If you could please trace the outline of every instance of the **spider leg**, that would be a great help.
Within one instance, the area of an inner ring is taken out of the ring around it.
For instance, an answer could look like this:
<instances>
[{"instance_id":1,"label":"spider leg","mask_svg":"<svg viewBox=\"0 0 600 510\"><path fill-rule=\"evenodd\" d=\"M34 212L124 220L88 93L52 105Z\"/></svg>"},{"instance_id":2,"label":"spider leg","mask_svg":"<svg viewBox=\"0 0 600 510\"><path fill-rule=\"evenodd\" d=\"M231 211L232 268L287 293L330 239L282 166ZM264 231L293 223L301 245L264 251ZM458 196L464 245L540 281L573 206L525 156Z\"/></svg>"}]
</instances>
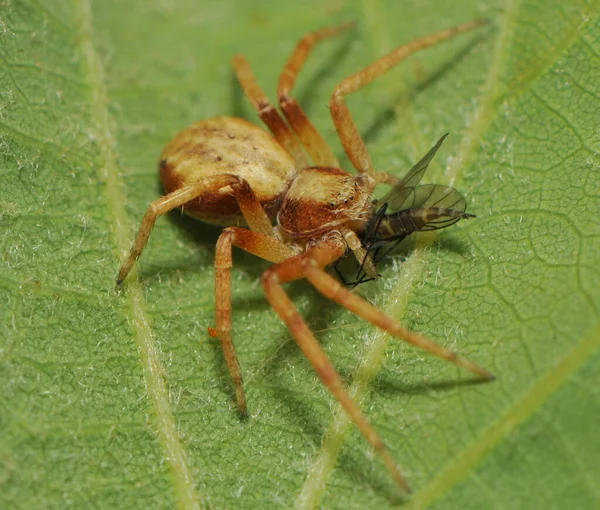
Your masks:
<instances>
[{"instance_id":1,"label":"spider leg","mask_svg":"<svg viewBox=\"0 0 600 510\"><path fill-rule=\"evenodd\" d=\"M247 407L241 371L231 334L232 327L231 286L232 246L236 246L266 260L273 262L279 262L289 258L296 254L293 250L274 238L259 232L255 232L239 227L230 227L223 230L217 241L215 259L215 296L216 318L216 331L223 350L224 357L234 385L237 404L242 417L247 415Z\"/></svg>"},{"instance_id":2,"label":"spider leg","mask_svg":"<svg viewBox=\"0 0 600 510\"><path fill-rule=\"evenodd\" d=\"M246 59L241 55L235 55L232 60L232 65L240 84L257 111L260 117L270 130L281 145L291 154L295 161L297 168L303 168L309 166L301 145L295 134L286 123L272 104L271 104L258 84L250 66Z\"/></svg>"},{"instance_id":3,"label":"spider leg","mask_svg":"<svg viewBox=\"0 0 600 510\"><path fill-rule=\"evenodd\" d=\"M271 223L267 215L247 181L237 176L229 174L218 175L205 177L191 184L178 189L152 202L147 209L127 259L123 263L118 273L117 280L117 286L123 282L131 270L135 262L141 255L147 243L155 223L159 216L163 215L201 196L204 192L219 189L230 185L236 197L244 218L251 229L269 235L272 231Z\"/></svg>"},{"instance_id":4,"label":"spider leg","mask_svg":"<svg viewBox=\"0 0 600 510\"><path fill-rule=\"evenodd\" d=\"M352 251L360 267L359 274L364 270L370 280L375 280L379 276L371 256L355 232L351 230L349 230L344 233L344 238L348 246Z\"/></svg>"},{"instance_id":5,"label":"spider leg","mask_svg":"<svg viewBox=\"0 0 600 510\"><path fill-rule=\"evenodd\" d=\"M468 370L486 379L491 380L495 379L493 374L442 346L424 337L406 329L397 322L356 294L346 289L316 264L312 262L305 266L305 276L315 288L325 296L394 336Z\"/></svg>"},{"instance_id":6,"label":"spider leg","mask_svg":"<svg viewBox=\"0 0 600 510\"><path fill-rule=\"evenodd\" d=\"M390 186L394 186L400 182L400 178L396 176L386 172L382 171L374 171L372 175L375 180L378 184L385 184Z\"/></svg>"},{"instance_id":7,"label":"spider leg","mask_svg":"<svg viewBox=\"0 0 600 510\"><path fill-rule=\"evenodd\" d=\"M301 317L297 309L283 288L281 284L304 277L307 267L324 267L342 256L346 250L345 242L339 237L323 241L301 254L285 260L266 270L261 279L268 301L279 316L286 324L298 345L317 373L321 380L342 406L367 440L381 457L397 484L406 490L410 491L407 483L379 435L367 420L357 404L353 401L341 378L320 346L310 329Z\"/></svg>"},{"instance_id":8,"label":"spider leg","mask_svg":"<svg viewBox=\"0 0 600 510\"><path fill-rule=\"evenodd\" d=\"M345 23L338 26L317 30L305 35L297 44L292 54L288 60L280 76L277 91L280 107L289 123L300 139L313 161L316 166L335 167L339 166L337 159L328 145L295 99L291 97L291 91L294 86L299 72L316 44L324 40L335 36L352 27L353 23Z\"/></svg>"},{"instance_id":9,"label":"spider leg","mask_svg":"<svg viewBox=\"0 0 600 510\"><path fill-rule=\"evenodd\" d=\"M345 151L354 166L359 172L368 174L379 182L385 182L384 177L375 172L370 156L354 122L344 99L345 96L365 86L397 65L414 52L430 47L464 32L471 30L486 24L486 20L474 20L465 24L417 39L390 52L359 72L348 77L339 84L334 91L330 100L330 107L333 120L337 131Z\"/></svg>"}]
</instances>

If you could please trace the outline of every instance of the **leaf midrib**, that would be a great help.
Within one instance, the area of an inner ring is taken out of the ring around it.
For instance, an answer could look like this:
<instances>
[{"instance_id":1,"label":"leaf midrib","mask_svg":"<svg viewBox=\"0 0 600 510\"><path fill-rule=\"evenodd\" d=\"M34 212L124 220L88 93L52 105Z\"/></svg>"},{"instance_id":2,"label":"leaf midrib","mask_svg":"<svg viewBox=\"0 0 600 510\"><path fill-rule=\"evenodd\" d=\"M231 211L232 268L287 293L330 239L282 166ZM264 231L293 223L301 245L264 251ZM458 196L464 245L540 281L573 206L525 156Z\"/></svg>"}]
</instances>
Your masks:
<instances>
[{"instance_id":1,"label":"leaf midrib","mask_svg":"<svg viewBox=\"0 0 600 510\"><path fill-rule=\"evenodd\" d=\"M160 353L152 331L144 297L139 283L137 269L135 267L131 272L126 290L128 305L128 318L133 327L140 358L145 384L156 419L157 436L165 458L171 469L178 506L183 509L197 509L201 506L187 458L187 453L180 440L170 406L164 368L160 360ZM111 126L111 121L108 111L109 102L101 59L95 49L93 41L93 18L90 0L80 0L77 4L78 11L75 23L79 31L79 40L84 59L85 75L91 91L92 117L101 159L105 165L100 171L100 177L106 184L106 197L108 212L115 240L117 259L127 252L130 241L127 216L124 208L125 200L124 187L117 164L117 145Z\"/></svg>"}]
</instances>

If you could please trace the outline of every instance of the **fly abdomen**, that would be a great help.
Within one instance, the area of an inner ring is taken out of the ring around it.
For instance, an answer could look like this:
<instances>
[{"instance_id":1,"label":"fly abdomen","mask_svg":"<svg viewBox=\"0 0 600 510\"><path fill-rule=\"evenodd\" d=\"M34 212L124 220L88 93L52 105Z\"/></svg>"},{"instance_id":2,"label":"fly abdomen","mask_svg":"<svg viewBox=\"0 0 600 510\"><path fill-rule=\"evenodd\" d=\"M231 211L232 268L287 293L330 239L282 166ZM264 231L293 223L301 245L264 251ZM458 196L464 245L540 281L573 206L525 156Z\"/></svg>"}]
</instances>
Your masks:
<instances>
[{"instance_id":1,"label":"fly abdomen","mask_svg":"<svg viewBox=\"0 0 600 510\"><path fill-rule=\"evenodd\" d=\"M461 219L474 217L474 215L459 210L436 207L426 207L424 208L413 208L400 211L384 216L381 222L378 232L384 240L389 241L402 237L405 237L417 231L426 231L439 229L451 225Z\"/></svg>"}]
</instances>

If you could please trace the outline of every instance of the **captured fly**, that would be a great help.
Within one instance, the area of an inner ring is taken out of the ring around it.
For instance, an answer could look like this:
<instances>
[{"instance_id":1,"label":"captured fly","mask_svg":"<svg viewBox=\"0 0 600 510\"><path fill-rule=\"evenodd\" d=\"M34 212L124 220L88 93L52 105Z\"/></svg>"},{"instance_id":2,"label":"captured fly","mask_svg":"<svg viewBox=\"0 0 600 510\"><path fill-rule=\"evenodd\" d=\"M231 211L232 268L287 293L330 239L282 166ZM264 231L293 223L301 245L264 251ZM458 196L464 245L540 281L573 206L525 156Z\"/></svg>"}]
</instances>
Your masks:
<instances>
[{"instance_id":1,"label":"captured fly","mask_svg":"<svg viewBox=\"0 0 600 510\"><path fill-rule=\"evenodd\" d=\"M447 227L462 219L466 219L476 217L466 212L467 204L466 199L455 189L448 186L432 184L419 185L419 184L431 161L448 134L444 134L427 154L382 198L373 202L373 215L368 222L361 238L365 253L354 281L346 282L338 270L338 273L346 285L353 287L359 284L375 279L379 276L373 267L383 260L404 238L417 231L431 231Z\"/></svg>"}]
</instances>

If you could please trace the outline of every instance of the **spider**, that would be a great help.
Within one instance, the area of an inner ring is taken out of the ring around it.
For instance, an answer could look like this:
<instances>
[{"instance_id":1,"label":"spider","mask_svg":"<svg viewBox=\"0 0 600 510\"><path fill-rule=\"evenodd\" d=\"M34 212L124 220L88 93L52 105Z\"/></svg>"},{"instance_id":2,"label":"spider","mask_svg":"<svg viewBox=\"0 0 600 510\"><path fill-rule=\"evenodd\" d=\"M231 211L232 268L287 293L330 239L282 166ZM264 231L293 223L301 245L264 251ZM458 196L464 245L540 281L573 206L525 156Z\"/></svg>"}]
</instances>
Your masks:
<instances>
[{"instance_id":1,"label":"spider","mask_svg":"<svg viewBox=\"0 0 600 510\"><path fill-rule=\"evenodd\" d=\"M281 114L266 98L244 57L237 54L231 62L241 86L270 132L239 118L219 117L201 121L184 129L164 148L160 157L159 172L166 194L149 205L130 252L118 272L117 285L121 285L145 247L157 218L176 208L200 220L225 227L217 241L215 259L215 289L216 327L208 332L219 339L235 390L237 405L242 416L248 414L242 376L231 334L231 287L232 247L236 246L274 264L263 273L261 281L268 302L287 326L296 342L319 376L381 458L398 485L409 492L409 486L382 440L349 395L342 380L284 289L282 284L305 278L323 295L394 336L490 380L494 378L491 373L444 347L404 327L330 276L324 269L349 252L353 253L361 268L371 278L378 277L373 260L380 242L396 240L418 230L437 228L471 216L465 213L466 201L454 189L441 186L416 186L443 139L415 166L403 181L387 173L375 171L368 152L345 102L345 96L360 89L398 64L412 53L486 24L484 20L474 21L424 37L399 47L343 81L335 88L329 103L334 124L346 154L359 175L341 170L334 154L291 94L298 74L315 44L350 28L350 23L311 32L300 40L281 73L277 90ZM380 201L373 201L372 194L377 184L391 185L393 190ZM427 195L443 188L448 191L432 200Z\"/></svg>"}]
</instances>

